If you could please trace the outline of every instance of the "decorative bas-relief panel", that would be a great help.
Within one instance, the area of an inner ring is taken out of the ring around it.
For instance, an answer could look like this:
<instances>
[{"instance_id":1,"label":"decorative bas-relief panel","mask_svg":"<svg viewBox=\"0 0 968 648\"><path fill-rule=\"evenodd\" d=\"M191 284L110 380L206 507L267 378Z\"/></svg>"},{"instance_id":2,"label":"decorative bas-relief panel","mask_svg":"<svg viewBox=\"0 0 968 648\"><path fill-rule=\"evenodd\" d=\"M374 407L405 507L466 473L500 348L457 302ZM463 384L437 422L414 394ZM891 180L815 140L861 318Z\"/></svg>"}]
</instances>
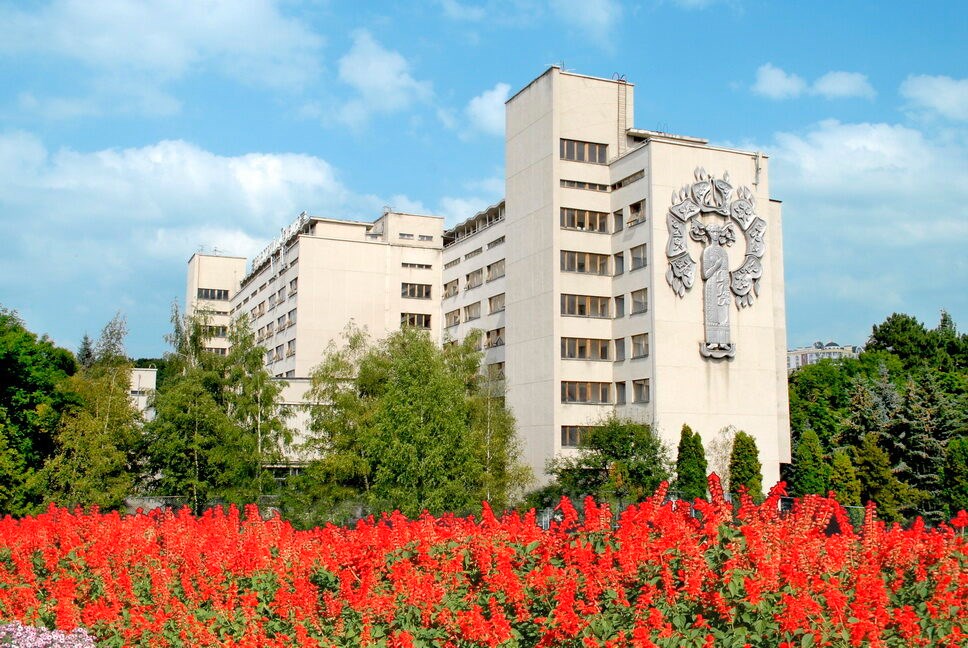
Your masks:
<instances>
[{"instance_id":1,"label":"decorative bas-relief panel","mask_svg":"<svg viewBox=\"0 0 968 648\"><path fill-rule=\"evenodd\" d=\"M734 357L736 350L730 331L730 303L734 297L737 308L752 306L759 289L765 245L766 222L756 214L753 193L748 187L732 188L727 171L721 180L711 176L702 167L695 170L695 182L673 193L671 206L666 218L669 235L666 252L668 257L667 282L680 299L694 285L696 264L690 252L687 237L703 244L699 267L703 285L704 341L699 344L702 357L718 359ZM736 226L745 237L745 255L739 267L731 271L728 250L737 240Z\"/></svg>"}]
</instances>

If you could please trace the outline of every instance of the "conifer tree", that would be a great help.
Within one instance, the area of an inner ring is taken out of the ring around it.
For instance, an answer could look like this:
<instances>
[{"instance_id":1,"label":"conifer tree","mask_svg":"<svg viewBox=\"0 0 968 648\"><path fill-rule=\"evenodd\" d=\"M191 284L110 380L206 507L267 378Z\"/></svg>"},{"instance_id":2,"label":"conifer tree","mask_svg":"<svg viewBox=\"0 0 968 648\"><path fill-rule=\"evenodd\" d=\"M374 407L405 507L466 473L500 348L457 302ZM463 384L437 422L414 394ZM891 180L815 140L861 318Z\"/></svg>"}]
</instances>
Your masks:
<instances>
[{"instance_id":1,"label":"conifer tree","mask_svg":"<svg viewBox=\"0 0 968 648\"><path fill-rule=\"evenodd\" d=\"M810 494L825 494L827 490L829 474L828 467L823 455L823 449L816 433L809 426L801 435L799 440L794 449L793 458L793 477L791 485L791 492L798 496Z\"/></svg>"},{"instance_id":2,"label":"conifer tree","mask_svg":"<svg viewBox=\"0 0 968 648\"><path fill-rule=\"evenodd\" d=\"M942 473L942 498L946 507L946 513L949 518L954 516L959 510L968 510L968 437L957 437L949 441L945 455Z\"/></svg>"},{"instance_id":3,"label":"conifer tree","mask_svg":"<svg viewBox=\"0 0 968 648\"><path fill-rule=\"evenodd\" d=\"M677 452L675 489L679 492L679 496L687 501L705 497L707 485L706 477L707 469L707 463L700 435L694 432L688 424L683 424Z\"/></svg>"},{"instance_id":4,"label":"conifer tree","mask_svg":"<svg viewBox=\"0 0 968 648\"><path fill-rule=\"evenodd\" d=\"M858 478L848 452L844 450L835 450L832 457L829 489L834 492L836 500L844 506L861 506L861 484Z\"/></svg>"},{"instance_id":5,"label":"conifer tree","mask_svg":"<svg viewBox=\"0 0 968 648\"><path fill-rule=\"evenodd\" d=\"M763 500L762 467L758 454L758 449L752 436L742 430L737 432L734 441L729 465L730 481L730 491L739 493L739 486L746 486L750 495L756 500Z\"/></svg>"},{"instance_id":6,"label":"conifer tree","mask_svg":"<svg viewBox=\"0 0 968 648\"><path fill-rule=\"evenodd\" d=\"M888 522L902 521L906 511L913 508L917 503L919 493L899 480L893 473L889 456L879 443L879 434L873 433L865 436L861 446L855 449L853 460L861 486L861 496L862 502L872 501L876 504L879 517Z\"/></svg>"},{"instance_id":7,"label":"conifer tree","mask_svg":"<svg viewBox=\"0 0 968 648\"><path fill-rule=\"evenodd\" d=\"M86 332L82 338L76 358L79 366L85 368L92 366L94 362L94 351L93 342Z\"/></svg>"}]
</instances>

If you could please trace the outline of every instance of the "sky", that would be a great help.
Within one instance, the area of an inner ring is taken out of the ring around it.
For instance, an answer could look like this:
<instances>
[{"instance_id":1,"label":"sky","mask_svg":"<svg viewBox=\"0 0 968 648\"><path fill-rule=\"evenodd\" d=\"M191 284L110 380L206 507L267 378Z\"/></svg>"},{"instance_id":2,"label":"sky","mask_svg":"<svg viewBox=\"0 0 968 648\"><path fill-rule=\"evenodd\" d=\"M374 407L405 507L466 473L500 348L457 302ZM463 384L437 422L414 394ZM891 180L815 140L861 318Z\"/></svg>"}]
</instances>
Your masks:
<instances>
[{"instance_id":1,"label":"sky","mask_svg":"<svg viewBox=\"0 0 968 648\"><path fill-rule=\"evenodd\" d=\"M184 302L186 262L198 250L250 257L300 214L373 221L383 208L443 215L450 226L503 198L503 101L553 64L578 73L608 78L619 74L635 85L635 126L707 138L714 144L764 151L770 158L771 195L783 202L788 347L820 340L862 345L874 325L895 311L912 314L933 328L944 308L968 331L968 16L961 2L872 2L798 3L745 0L529 0L369 2L270 0L63 0L0 2L0 306L17 311L30 329L74 350L85 332L93 336L119 311L128 320L128 352L134 357L161 356L173 301Z\"/></svg>"}]
</instances>

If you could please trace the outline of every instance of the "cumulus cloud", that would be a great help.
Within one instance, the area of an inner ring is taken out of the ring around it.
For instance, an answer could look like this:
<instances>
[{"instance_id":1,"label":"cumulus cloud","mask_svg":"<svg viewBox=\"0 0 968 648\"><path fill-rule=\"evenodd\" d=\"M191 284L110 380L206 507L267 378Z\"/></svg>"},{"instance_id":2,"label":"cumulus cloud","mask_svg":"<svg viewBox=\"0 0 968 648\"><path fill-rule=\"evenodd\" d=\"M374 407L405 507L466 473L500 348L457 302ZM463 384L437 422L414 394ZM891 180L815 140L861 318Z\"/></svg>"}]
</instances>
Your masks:
<instances>
[{"instance_id":1,"label":"cumulus cloud","mask_svg":"<svg viewBox=\"0 0 968 648\"><path fill-rule=\"evenodd\" d=\"M364 218L376 217L387 200L351 191L340 180L335 169L324 160L309 155L252 153L238 156L221 156L184 141L164 141L138 148L80 151L69 149L48 150L43 141L28 132L0 133L0 256L0 290L6 306L19 308L29 323L33 319L57 323L49 332L57 339L71 345L85 331L72 329L78 320L87 322L88 331L94 333L124 304L131 327L134 353L158 353L163 347L161 341L171 300L184 300L184 263L201 246L233 255L251 256L303 210L319 215ZM390 199L388 204L423 212L422 206L400 195ZM52 310L80 314L76 317L58 317ZM36 297L57 294L57 300Z\"/></svg>"},{"instance_id":2,"label":"cumulus cloud","mask_svg":"<svg viewBox=\"0 0 968 648\"><path fill-rule=\"evenodd\" d=\"M487 90L470 100L465 110L470 125L475 129L488 134L499 136L503 136L505 127L505 104L510 94L510 84L498 82L492 89Z\"/></svg>"},{"instance_id":3,"label":"cumulus cloud","mask_svg":"<svg viewBox=\"0 0 968 648\"><path fill-rule=\"evenodd\" d=\"M937 76L920 75L907 77L900 87L900 94L907 99L914 108L931 112L951 120L968 121L968 79L955 79L945 76Z\"/></svg>"},{"instance_id":4,"label":"cumulus cloud","mask_svg":"<svg viewBox=\"0 0 968 648\"><path fill-rule=\"evenodd\" d=\"M600 41L604 46L612 42L607 37L622 15L622 7L613 0L552 0L551 5L558 18L567 23L600 37Z\"/></svg>"},{"instance_id":5,"label":"cumulus cloud","mask_svg":"<svg viewBox=\"0 0 968 648\"><path fill-rule=\"evenodd\" d=\"M819 96L829 99L857 97L872 99L877 94L865 75L856 72L832 71L823 75L810 84L797 74L789 73L767 62L758 68L755 82L752 87L754 93L776 100L794 98L807 94Z\"/></svg>"},{"instance_id":6,"label":"cumulus cloud","mask_svg":"<svg viewBox=\"0 0 968 648\"><path fill-rule=\"evenodd\" d=\"M88 2L83 0L56 0L26 9L0 6L0 56L51 56L79 66L84 76L91 75L89 97L27 97L51 116L80 116L118 111L118 103L123 110L150 109L153 99L162 97L164 114L178 106L163 90L166 84L208 70L241 82L262 87L298 89L316 76L322 39L301 22L283 15L273 0L216 0L200 3L193 0Z\"/></svg>"},{"instance_id":7,"label":"cumulus cloud","mask_svg":"<svg viewBox=\"0 0 968 648\"><path fill-rule=\"evenodd\" d=\"M876 322L899 309L932 321L941 307L949 308L957 319L968 317L961 278L968 275L968 263L960 249L968 233L968 222L960 215L968 196L968 151L964 134L927 132L901 124L877 123L846 123L827 119L801 132L778 133L766 149L770 156L771 195L783 200L784 237L789 321L796 321L803 339L790 339L792 345L828 338L862 344L864 331L857 329L857 322ZM851 317L832 317L831 313L851 313Z\"/></svg>"},{"instance_id":8,"label":"cumulus cloud","mask_svg":"<svg viewBox=\"0 0 968 648\"><path fill-rule=\"evenodd\" d=\"M354 32L352 48L338 61L339 79L354 89L359 95L342 106L339 113L340 120L352 126L360 126L368 121L372 113L391 113L405 109L416 103L430 100L433 94L430 82L417 80L411 75L409 61L398 52L386 49L364 30Z\"/></svg>"}]
</instances>

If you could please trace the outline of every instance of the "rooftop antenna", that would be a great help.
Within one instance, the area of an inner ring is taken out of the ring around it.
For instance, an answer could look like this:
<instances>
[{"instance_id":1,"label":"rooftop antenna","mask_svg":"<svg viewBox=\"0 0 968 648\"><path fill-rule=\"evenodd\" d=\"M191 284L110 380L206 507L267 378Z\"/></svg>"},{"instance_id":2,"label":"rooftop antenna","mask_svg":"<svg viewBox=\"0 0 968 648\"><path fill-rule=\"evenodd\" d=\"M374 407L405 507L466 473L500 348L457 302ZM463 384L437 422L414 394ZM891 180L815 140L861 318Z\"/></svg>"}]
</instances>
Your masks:
<instances>
[{"instance_id":1,"label":"rooftop antenna","mask_svg":"<svg viewBox=\"0 0 968 648\"><path fill-rule=\"evenodd\" d=\"M382 211L383 215L386 215L392 211L392 207L388 205L384 205Z\"/></svg>"},{"instance_id":2,"label":"rooftop antenna","mask_svg":"<svg viewBox=\"0 0 968 648\"><path fill-rule=\"evenodd\" d=\"M627 81L626 76L625 74L621 74L617 72L612 74L612 80L618 81L623 83Z\"/></svg>"},{"instance_id":3,"label":"rooftop antenna","mask_svg":"<svg viewBox=\"0 0 968 648\"><path fill-rule=\"evenodd\" d=\"M219 256L220 251L217 247L213 247L212 250L212 254L217 256L218 254Z\"/></svg>"}]
</instances>

